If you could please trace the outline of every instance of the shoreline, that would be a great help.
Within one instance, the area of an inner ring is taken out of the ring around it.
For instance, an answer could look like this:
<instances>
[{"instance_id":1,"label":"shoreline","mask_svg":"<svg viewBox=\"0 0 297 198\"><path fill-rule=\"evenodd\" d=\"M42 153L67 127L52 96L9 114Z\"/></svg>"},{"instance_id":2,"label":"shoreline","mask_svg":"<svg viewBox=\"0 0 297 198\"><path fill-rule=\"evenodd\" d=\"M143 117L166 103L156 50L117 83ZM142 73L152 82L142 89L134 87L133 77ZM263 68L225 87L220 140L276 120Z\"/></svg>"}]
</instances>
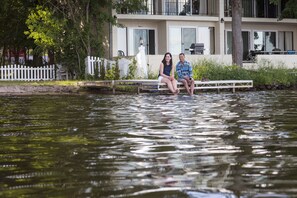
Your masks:
<instances>
[{"instance_id":1,"label":"shoreline","mask_svg":"<svg viewBox=\"0 0 297 198\"><path fill-rule=\"evenodd\" d=\"M13 95L60 95L67 94L65 95L72 94L92 93L103 94L112 94L112 90L108 91L109 90L91 89L85 89L80 87L76 85L0 85L0 96ZM297 90L297 86L279 86L264 85L260 86L255 86L251 88L244 91L263 91L284 90ZM125 93L132 93L128 91L124 91L124 94ZM122 91L117 92L119 93L123 93Z\"/></svg>"},{"instance_id":2,"label":"shoreline","mask_svg":"<svg viewBox=\"0 0 297 198\"><path fill-rule=\"evenodd\" d=\"M58 94L78 94L80 88L77 86L71 86L53 85L0 85L0 95L36 95Z\"/></svg>"}]
</instances>

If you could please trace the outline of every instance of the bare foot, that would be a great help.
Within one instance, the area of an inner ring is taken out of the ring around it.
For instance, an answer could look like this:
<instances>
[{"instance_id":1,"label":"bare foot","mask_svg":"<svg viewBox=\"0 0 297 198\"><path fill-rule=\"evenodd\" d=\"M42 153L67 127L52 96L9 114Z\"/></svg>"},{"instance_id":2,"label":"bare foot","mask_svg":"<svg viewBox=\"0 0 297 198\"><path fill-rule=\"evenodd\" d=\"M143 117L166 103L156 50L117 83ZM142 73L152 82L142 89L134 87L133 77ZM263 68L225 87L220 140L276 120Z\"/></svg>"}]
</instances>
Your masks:
<instances>
[{"instance_id":1,"label":"bare foot","mask_svg":"<svg viewBox=\"0 0 297 198\"><path fill-rule=\"evenodd\" d=\"M180 90L178 89L173 93L176 95L180 93Z\"/></svg>"}]
</instances>

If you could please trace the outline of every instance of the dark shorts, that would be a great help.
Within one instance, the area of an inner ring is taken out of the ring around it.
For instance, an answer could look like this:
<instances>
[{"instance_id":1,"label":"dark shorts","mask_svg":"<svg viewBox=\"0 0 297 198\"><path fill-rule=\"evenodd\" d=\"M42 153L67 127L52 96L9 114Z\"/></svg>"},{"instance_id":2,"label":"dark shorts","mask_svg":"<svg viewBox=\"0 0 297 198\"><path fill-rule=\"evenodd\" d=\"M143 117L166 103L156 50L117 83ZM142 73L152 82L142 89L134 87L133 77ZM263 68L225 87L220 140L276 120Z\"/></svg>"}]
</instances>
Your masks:
<instances>
[{"instance_id":1,"label":"dark shorts","mask_svg":"<svg viewBox=\"0 0 297 198\"><path fill-rule=\"evenodd\" d=\"M183 79L179 78L178 81L178 82L182 82L186 80L184 79ZM193 80L193 79L192 78L192 80Z\"/></svg>"},{"instance_id":2,"label":"dark shorts","mask_svg":"<svg viewBox=\"0 0 297 198\"><path fill-rule=\"evenodd\" d=\"M178 82L181 82L186 79L180 78L179 77Z\"/></svg>"}]
</instances>

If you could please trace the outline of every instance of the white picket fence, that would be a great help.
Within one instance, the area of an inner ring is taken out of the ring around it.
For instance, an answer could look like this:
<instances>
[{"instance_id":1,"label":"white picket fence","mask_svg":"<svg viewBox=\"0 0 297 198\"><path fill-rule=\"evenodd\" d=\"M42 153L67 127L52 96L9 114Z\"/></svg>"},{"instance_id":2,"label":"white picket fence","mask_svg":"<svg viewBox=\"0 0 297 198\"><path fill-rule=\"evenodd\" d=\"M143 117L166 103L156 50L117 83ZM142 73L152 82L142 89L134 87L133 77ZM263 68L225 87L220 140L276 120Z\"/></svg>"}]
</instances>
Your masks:
<instances>
[{"instance_id":1,"label":"white picket fence","mask_svg":"<svg viewBox=\"0 0 297 198\"><path fill-rule=\"evenodd\" d=\"M40 67L31 67L20 65L15 65L0 66L0 80L7 81L14 81L12 80L21 81L31 81L50 80L54 80L56 75L55 74L55 65L44 66Z\"/></svg>"},{"instance_id":2,"label":"white picket fence","mask_svg":"<svg viewBox=\"0 0 297 198\"><path fill-rule=\"evenodd\" d=\"M100 66L101 62L103 64L105 69L107 68L107 65L109 65L111 69L116 62L115 61L111 61L106 59L101 59L98 57L91 56L87 56L85 60L85 74L94 75L95 73L96 66L98 69L99 75L100 73Z\"/></svg>"}]
</instances>

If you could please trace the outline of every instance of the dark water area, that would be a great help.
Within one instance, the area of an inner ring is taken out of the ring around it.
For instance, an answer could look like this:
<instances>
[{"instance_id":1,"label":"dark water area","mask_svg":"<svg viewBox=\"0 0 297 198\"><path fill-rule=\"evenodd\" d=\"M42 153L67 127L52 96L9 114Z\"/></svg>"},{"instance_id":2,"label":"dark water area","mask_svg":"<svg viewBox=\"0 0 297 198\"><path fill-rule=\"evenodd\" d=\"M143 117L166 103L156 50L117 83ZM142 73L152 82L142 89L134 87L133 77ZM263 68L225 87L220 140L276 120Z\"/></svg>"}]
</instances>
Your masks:
<instances>
[{"instance_id":1,"label":"dark water area","mask_svg":"<svg viewBox=\"0 0 297 198\"><path fill-rule=\"evenodd\" d=\"M297 197L297 91L264 91L256 92L209 94L201 93L192 97L184 95L175 96L142 94L138 95L88 95L0 96L0 197L111 197L196 198L200 197L223 198Z\"/></svg>"}]
</instances>

